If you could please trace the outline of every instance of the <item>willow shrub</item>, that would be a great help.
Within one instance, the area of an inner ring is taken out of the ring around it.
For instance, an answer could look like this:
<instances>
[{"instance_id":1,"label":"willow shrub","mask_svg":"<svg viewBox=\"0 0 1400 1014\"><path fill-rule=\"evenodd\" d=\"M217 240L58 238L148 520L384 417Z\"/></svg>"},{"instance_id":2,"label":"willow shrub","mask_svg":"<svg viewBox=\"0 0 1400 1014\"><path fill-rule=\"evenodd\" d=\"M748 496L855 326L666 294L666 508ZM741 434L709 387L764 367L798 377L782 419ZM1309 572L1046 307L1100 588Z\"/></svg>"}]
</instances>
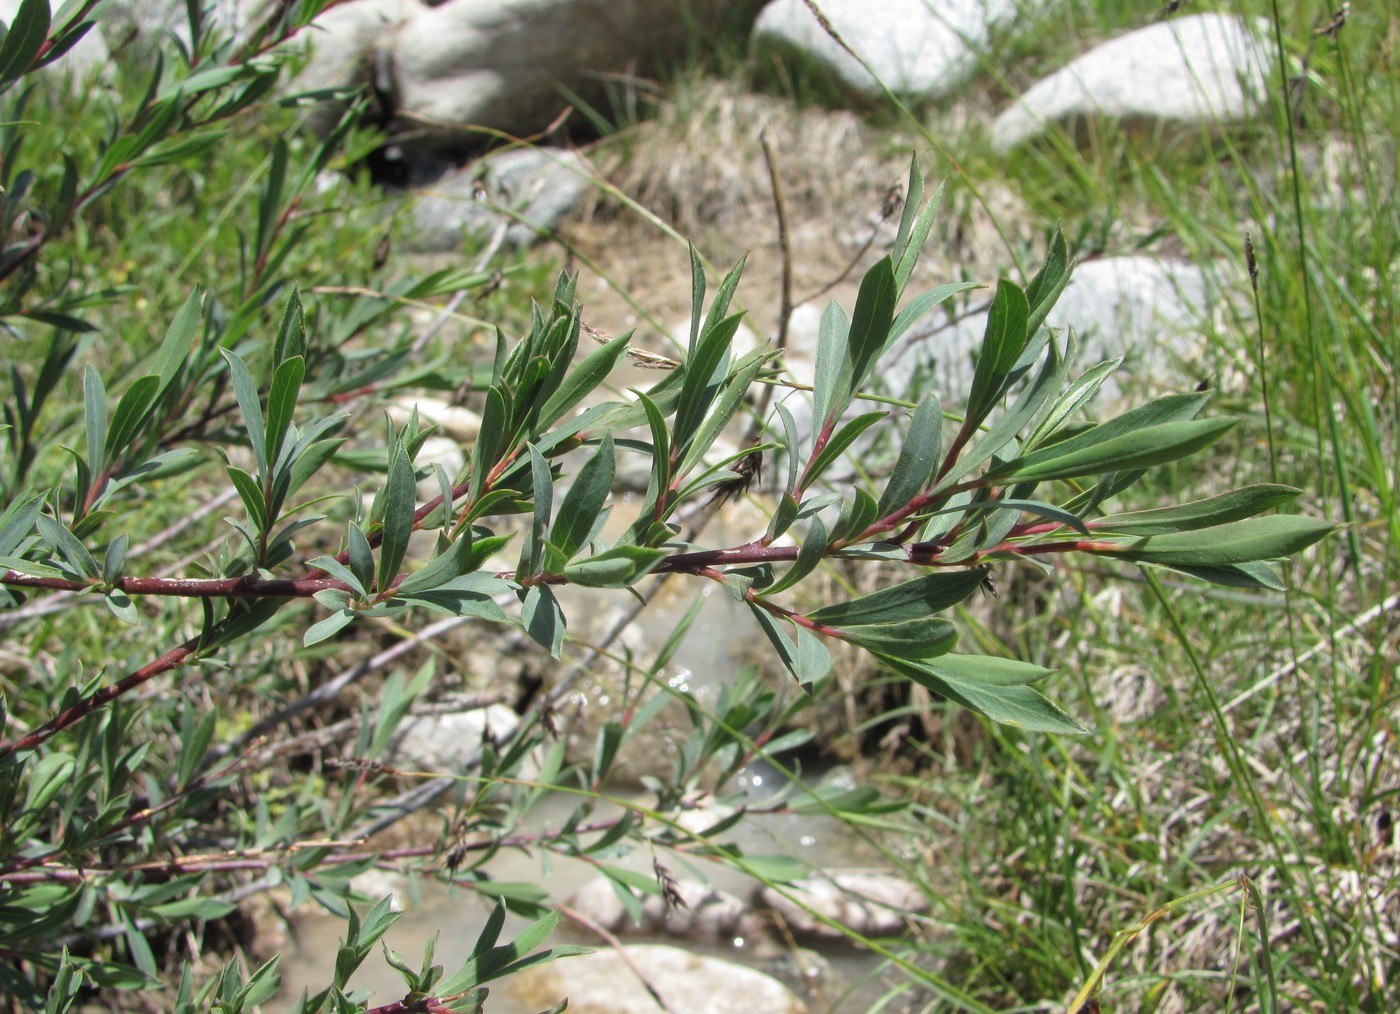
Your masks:
<instances>
[{"instance_id":1,"label":"willow shrub","mask_svg":"<svg viewBox=\"0 0 1400 1014\"><path fill-rule=\"evenodd\" d=\"M1036 689L1050 671L1011 659L960 652L948 612L1008 565L1084 556L1173 570L1232 588L1280 588L1274 562L1324 537L1329 523L1282 512L1300 491L1262 484L1148 510L1116 513L1114 501L1150 468L1204 451L1234 424L1205 414L1207 391L1168 395L1095 424L1082 412L1118 363L1076 368L1074 339L1044 324L1072 269L1060 236L1028 286L999 281L970 389L958 407L912 391L905 406L863 411L862 391L900 335L968 285L906 293L938 205L914 165L894 249L867 271L851 313L832 303L822 318L810 418L800 423L784 399L763 422L761 444L727 454L716 450L763 385L784 383L779 350L735 353L737 266L707 301L706 272L693 254L693 323L685 355L646 389L610 396L604 385L631 349L626 335L580 350L581 319L569 275L479 364L415 360L407 333L378 346L364 339L404 302L489 285L487 275L437 275L350 298L301 296L326 280L326 218L308 215L317 174L341 164L354 113L319 146L274 140L224 261L229 274L158 308L169 324L157 334L110 309L165 287L135 264L121 286L89 230L159 167L211 166L241 150L252 114L269 115L284 42L311 20L320 4L285 5L237 44L212 31L208 12L191 2L186 38L147 68L141 96L104 113L105 134L65 141L63 159L25 165L47 125L33 73L77 41L97 5L72 3L51 20L46 0L26 0L0 46L4 337L9 378L0 443L0 613L8 638L0 715L0 991L21 1007L66 1011L93 994L166 988L173 1009L248 1010L278 990L277 961L196 981L200 946L248 894L278 886L340 913L348 924L330 984L300 1010L368 1010L347 983L395 918L385 903L357 912L349 878L377 861L361 842L382 801L377 763L397 723L432 681L432 668L389 677L340 763L361 773L340 795L310 773L286 772L275 799L260 794L253 769L297 745L297 714L315 700L289 674L294 657L334 661L368 619L411 631L442 615L517 628L558 659L569 625L555 589L570 584L627 594L650 574L716 582L745 607L797 684L823 694L834 641L864 649L883 667L991 719L1037 734L1087 732ZM444 874L499 901L469 959L453 972L386 954L406 980L398 1010L478 1010L487 980L577 949L542 949L556 918L537 887L494 883L483 863L541 791L602 786L620 745L656 712L606 723L592 765L572 767L538 708L505 743L485 742L456 825L486 838L485 848L451 850ZM430 427L373 423L363 410L404 389L467 387L481 409L481 428L459 475L416 461ZM630 842L713 856L778 880L789 867L683 832L676 822L631 812L594 837L579 829L582 810L539 840L562 854L604 856ZM755 452L780 463L765 532L743 545L691 544L678 514L745 480ZM657 779L659 810L708 759L754 749L744 730L757 720L780 729L773 693L742 683L710 714L691 701L696 731L669 783ZM868 595L804 610L794 592L826 560L905 567L908 578ZM875 480L830 484L831 467L885 427L900 451ZM634 504L613 496L617 455L645 454L650 485ZM224 489L230 515L213 544L192 518ZM601 863L627 898L663 886ZM505 906L535 918L516 940L500 943ZM275 713L250 733L243 718L271 699ZM184 569L170 574L142 561L151 547ZM628 524L615 539L600 534L611 512ZM516 776L544 757L529 787Z\"/></svg>"}]
</instances>

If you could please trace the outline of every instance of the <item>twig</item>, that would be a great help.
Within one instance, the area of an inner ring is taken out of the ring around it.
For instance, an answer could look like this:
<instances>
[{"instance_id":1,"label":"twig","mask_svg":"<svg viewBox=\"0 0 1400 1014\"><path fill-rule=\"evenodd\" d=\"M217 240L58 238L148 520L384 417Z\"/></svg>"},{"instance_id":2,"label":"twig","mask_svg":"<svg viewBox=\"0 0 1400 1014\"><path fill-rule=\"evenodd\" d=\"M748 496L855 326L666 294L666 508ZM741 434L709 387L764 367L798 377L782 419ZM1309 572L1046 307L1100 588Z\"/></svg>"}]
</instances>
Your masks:
<instances>
[{"instance_id":1,"label":"twig","mask_svg":"<svg viewBox=\"0 0 1400 1014\"><path fill-rule=\"evenodd\" d=\"M566 905L561 905L557 907L561 914L592 932L608 943L641 983L658 1007L667 1014L675 1014L667 1004L656 987L647 977L628 952L625 946L615 935L595 921Z\"/></svg>"}]
</instances>

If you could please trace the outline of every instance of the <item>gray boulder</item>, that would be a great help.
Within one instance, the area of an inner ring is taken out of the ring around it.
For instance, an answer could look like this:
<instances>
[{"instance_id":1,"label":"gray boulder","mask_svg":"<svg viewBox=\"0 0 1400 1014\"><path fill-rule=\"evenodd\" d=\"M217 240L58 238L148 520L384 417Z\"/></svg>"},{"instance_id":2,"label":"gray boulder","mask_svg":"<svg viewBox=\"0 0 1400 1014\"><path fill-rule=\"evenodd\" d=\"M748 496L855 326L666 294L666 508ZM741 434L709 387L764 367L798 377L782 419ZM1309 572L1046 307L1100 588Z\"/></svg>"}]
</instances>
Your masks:
<instances>
[{"instance_id":1,"label":"gray boulder","mask_svg":"<svg viewBox=\"0 0 1400 1014\"><path fill-rule=\"evenodd\" d=\"M623 948L627 960L614 949L604 949L588 955L563 959L520 972L492 988L521 1009L544 1010L567 996L569 1014L656 1014L659 1006L637 973L657 992L671 1014L803 1014L808 1008L775 978L735 963L662 945L630 945Z\"/></svg>"},{"instance_id":2,"label":"gray boulder","mask_svg":"<svg viewBox=\"0 0 1400 1014\"><path fill-rule=\"evenodd\" d=\"M460 249L465 232L486 236L499 226L505 229L504 244L516 250L530 246L542 233L554 230L588 190L590 175L586 160L576 152L562 149L518 148L491 155L408 196L413 203L412 228L404 243L408 249L421 252L442 252Z\"/></svg>"},{"instance_id":3,"label":"gray boulder","mask_svg":"<svg viewBox=\"0 0 1400 1014\"><path fill-rule=\"evenodd\" d=\"M1161 22L1104 43L1032 87L994 122L990 139L997 150L1003 153L1042 133L1050 123L1073 123L1099 115L1132 124L1136 122L1218 126L1241 123L1255 111L1267 92L1270 57L1263 41L1268 23L1263 19L1243 20L1229 15L1201 14Z\"/></svg>"},{"instance_id":4,"label":"gray boulder","mask_svg":"<svg viewBox=\"0 0 1400 1014\"><path fill-rule=\"evenodd\" d=\"M757 11L759 0L451 0L440 7L420 9L394 40L393 76L395 106L404 129L416 132L422 145L453 151L480 145L480 127L523 136L544 129L570 105L569 93L606 108L605 82L609 76L645 72L683 54L688 43L711 34L729 21L745 19Z\"/></svg>"},{"instance_id":5,"label":"gray boulder","mask_svg":"<svg viewBox=\"0 0 1400 1014\"><path fill-rule=\"evenodd\" d=\"M936 98L949 94L972 75L977 65L977 48L986 43L990 29L1026 6L1017 0L941 0L936 5L925 0L820 0L818 6L837 33L869 66L869 70L830 36L803 0L775 0L761 12L754 30L755 45L761 50L796 53L828 71L840 83L857 92L872 96L882 95L881 81L894 92L918 98Z\"/></svg>"}]
</instances>

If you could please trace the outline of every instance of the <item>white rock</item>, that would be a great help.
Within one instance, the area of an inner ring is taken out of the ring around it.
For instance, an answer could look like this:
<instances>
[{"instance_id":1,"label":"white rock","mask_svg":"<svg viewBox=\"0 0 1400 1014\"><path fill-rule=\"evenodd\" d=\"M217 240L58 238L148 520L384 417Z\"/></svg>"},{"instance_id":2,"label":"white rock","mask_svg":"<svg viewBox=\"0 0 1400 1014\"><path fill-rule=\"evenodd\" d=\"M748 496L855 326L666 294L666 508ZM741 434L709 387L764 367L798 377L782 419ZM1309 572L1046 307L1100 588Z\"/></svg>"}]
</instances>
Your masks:
<instances>
[{"instance_id":1,"label":"white rock","mask_svg":"<svg viewBox=\"0 0 1400 1014\"><path fill-rule=\"evenodd\" d=\"M414 193L413 230L404 243L409 249L422 252L441 252L459 249L465 232L484 238L496 227L505 227L504 245L513 249L525 249L543 233L554 230L587 191L591 177L586 160L577 152L561 149L519 148L486 157Z\"/></svg>"},{"instance_id":2,"label":"white rock","mask_svg":"<svg viewBox=\"0 0 1400 1014\"><path fill-rule=\"evenodd\" d=\"M1200 14L1157 23L1104 43L1032 87L994 122L990 141L1002 153L1041 133L1047 125L1090 116L1103 116L1121 120L1217 125L1243 122L1258 106L1267 91L1270 59L1263 41L1268 25L1264 19L1249 21L1221 14Z\"/></svg>"},{"instance_id":3,"label":"white rock","mask_svg":"<svg viewBox=\"0 0 1400 1014\"><path fill-rule=\"evenodd\" d=\"M843 939L840 932L812 915L807 909L811 909L847 928L866 936L890 936L904 933L907 915L927 910L927 901L914 886L900 878L887 874L864 872L840 872L829 876L798 881L783 890L801 900L806 907L799 906L772 887L761 887L757 893L758 901L781 917L789 930L795 935L831 939Z\"/></svg>"},{"instance_id":4,"label":"white rock","mask_svg":"<svg viewBox=\"0 0 1400 1014\"><path fill-rule=\"evenodd\" d=\"M630 965L612 948L583 956L567 958L527 970L503 981L498 988L509 1000L531 1010L544 1010L568 996L570 1014L656 1014L658 1005L636 974L635 968L659 994L671 1014L799 1014L808 1008L776 979L749 968L716 958L692 954L678 948L656 945L625 946Z\"/></svg>"},{"instance_id":5,"label":"white rock","mask_svg":"<svg viewBox=\"0 0 1400 1014\"><path fill-rule=\"evenodd\" d=\"M881 81L894 92L921 98L945 96L971 76L977 65L976 49L986 43L990 28L1027 6L1014 0L940 0L936 5L925 0L822 0L817 4L839 36L869 64L870 71L842 47L825 30L803 0L775 0L761 12L753 34L758 47L793 50L827 69L846 86L867 95L882 96Z\"/></svg>"},{"instance_id":6,"label":"white rock","mask_svg":"<svg viewBox=\"0 0 1400 1014\"><path fill-rule=\"evenodd\" d=\"M1211 302L1211 288L1202 269L1188 262L1164 260L1146 255L1091 260L1075 266L1070 282L1046 320L1053 329L1073 328L1081 343L1078 361L1080 370L1106 359L1123 356L1126 362L1116 376L1179 378L1178 364L1197 353L1200 324ZM986 313L977 313L935 330L921 329L928 339L900 343L891 362L881 370L895 392L901 390L918 367L931 368L938 395L952 405L965 398L973 373L973 354L980 346L986 327ZM1118 383L1112 380L1103 387L1103 397L1111 399L1119 395Z\"/></svg>"},{"instance_id":7,"label":"white rock","mask_svg":"<svg viewBox=\"0 0 1400 1014\"><path fill-rule=\"evenodd\" d=\"M458 773L475 760L487 729L499 741L511 737L520 722L514 710L504 704L494 704L486 707L451 714L411 716L403 721L396 732L391 748L392 766L444 773Z\"/></svg>"},{"instance_id":8,"label":"white rock","mask_svg":"<svg viewBox=\"0 0 1400 1014\"><path fill-rule=\"evenodd\" d=\"M425 5L418 0L354 0L331 7L315 18L308 27L297 35L292 45L304 47L309 57L295 79L295 91L305 91L358 85L374 80L376 68L387 63L395 32ZM345 104L326 103L317 108L311 120L312 129L323 134L334 126Z\"/></svg>"}]
</instances>

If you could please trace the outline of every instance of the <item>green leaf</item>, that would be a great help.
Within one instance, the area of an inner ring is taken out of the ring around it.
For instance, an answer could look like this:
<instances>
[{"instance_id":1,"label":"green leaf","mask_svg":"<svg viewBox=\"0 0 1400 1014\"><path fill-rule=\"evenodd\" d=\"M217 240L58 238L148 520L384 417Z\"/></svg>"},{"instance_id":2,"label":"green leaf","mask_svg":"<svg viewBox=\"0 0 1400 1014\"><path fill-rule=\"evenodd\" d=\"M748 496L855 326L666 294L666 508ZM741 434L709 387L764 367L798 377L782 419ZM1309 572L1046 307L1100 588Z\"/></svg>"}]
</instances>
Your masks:
<instances>
[{"instance_id":1,"label":"green leaf","mask_svg":"<svg viewBox=\"0 0 1400 1014\"><path fill-rule=\"evenodd\" d=\"M1059 396L1052 407L1027 440L1025 446L1028 451L1044 443L1056 434L1072 414L1094 397L1106 379L1122 365L1123 358L1119 357L1112 360L1101 362L1078 377Z\"/></svg>"},{"instance_id":2,"label":"green leaf","mask_svg":"<svg viewBox=\"0 0 1400 1014\"><path fill-rule=\"evenodd\" d=\"M1050 311L1070 280L1071 268L1068 248L1061 231L1057 228L1048 247L1046 258L1037 274L1028 285L1025 291L1029 307L1027 332L1033 334L1041 327Z\"/></svg>"},{"instance_id":3,"label":"green leaf","mask_svg":"<svg viewBox=\"0 0 1400 1014\"><path fill-rule=\"evenodd\" d=\"M294 285L290 296L275 340L273 361L279 368L289 360L296 358L304 358L307 348L304 310L298 287Z\"/></svg>"},{"instance_id":4,"label":"green leaf","mask_svg":"<svg viewBox=\"0 0 1400 1014\"><path fill-rule=\"evenodd\" d=\"M844 626L839 632L842 638L876 654L885 654L908 659L925 659L945 654L951 650L957 639L956 627L949 621L939 617L926 616L889 623Z\"/></svg>"},{"instance_id":5,"label":"green leaf","mask_svg":"<svg viewBox=\"0 0 1400 1014\"><path fill-rule=\"evenodd\" d=\"M276 369L268 395L266 440L268 458L274 467L278 464L283 442L294 413L300 389L305 373L305 362L299 355L282 362Z\"/></svg>"},{"instance_id":6,"label":"green leaf","mask_svg":"<svg viewBox=\"0 0 1400 1014\"><path fill-rule=\"evenodd\" d=\"M267 532L270 526L262 491L255 479L244 470L232 465L227 465L226 470L246 509L250 519L259 533Z\"/></svg>"},{"instance_id":7,"label":"green leaf","mask_svg":"<svg viewBox=\"0 0 1400 1014\"><path fill-rule=\"evenodd\" d=\"M929 574L848 602L827 606L808 614L808 619L819 625L840 628L856 625L893 623L930 616L963 601L979 587L988 572L988 567Z\"/></svg>"},{"instance_id":8,"label":"green leaf","mask_svg":"<svg viewBox=\"0 0 1400 1014\"><path fill-rule=\"evenodd\" d=\"M728 359L733 338L743 320L743 314L736 314L722 320L702 333L695 355L687 359L683 367L683 379L673 422L673 439L677 454L684 455L712 403L724 379L722 370Z\"/></svg>"},{"instance_id":9,"label":"green leaf","mask_svg":"<svg viewBox=\"0 0 1400 1014\"><path fill-rule=\"evenodd\" d=\"M202 292L197 286L186 299L172 321L157 353L153 366L158 379L157 398L163 397L173 384L188 356L197 333L201 318Z\"/></svg>"},{"instance_id":10,"label":"green leaf","mask_svg":"<svg viewBox=\"0 0 1400 1014\"><path fill-rule=\"evenodd\" d=\"M825 556L830 540L829 533L819 517L814 517L809 527L794 563L771 587L765 590L765 595L771 596L794 586L814 570Z\"/></svg>"},{"instance_id":11,"label":"green leaf","mask_svg":"<svg viewBox=\"0 0 1400 1014\"><path fill-rule=\"evenodd\" d=\"M572 583L587 587L610 588L627 588L655 568L668 555L664 550L647 548L634 545L619 545L584 560L573 563L564 569L563 576Z\"/></svg>"},{"instance_id":12,"label":"green leaf","mask_svg":"<svg viewBox=\"0 0 1400 1014\"><path fill-rule=\"evenodd\" d=\"M94 481L101 476L105 468L105 454L107 427L107 407L106 396L101 377L92 365L88 364L84 367L83 383L87 462Z\"/></svg>"},{"instance_id":13,"label":"green leaf","mask_svg":"<svg viewBox=\"0 0 1400 1014\"><path fill-rule=\"evenodd\" d=\"M706 287L706 276L703 263L693 244L687 242L691 271L691 285L692 307L689 338L687 348L687 356L693 356L702 324L703 303Z\"/></svg>"},{"instance_id":14,"label":"green leaf","mask_svg":"<svg viewBox=\"0 0 1400 1014\"><path fill-rule=\"evenodd\" d=\"M33 529L45 499L42 494L32 494L25 498L15 498L0 517L0 557L10 556Z\"/></svg>"},{"instance_id":15,"label":"green leaf","mask_svg":"<svg viewBox=\"0 0 1400 1014\"><path fill-rule=\"evenodd\" d=\"M269 475L269 466L266 450L264 421L256 382L242 359L228 349L219 349L227 363L235 394L244 418L245 425L259 474Z\"/></svg>"},{"instance_id":16,"label":"green leaf","mask_svg":"<svg viewBox=\"0 0 1400 1014\"><path fill-rule=\"evenodd\" d=\"M880 654L881 660L895 670L929 689L997 722L1035 732L1052 732L1066 734L1086 734L1087 730L1063 711L1026 684L1042 679L1049 671L1022 662L985 656L947 655L918 662Z\"/></svg>"},{"instance_id":17,"label":"green leaf","mask_svg":"<svg viewBox=\"0 0 1400 1014\"><path fill-rule=\"evenodd\" d=\"M22 0L0 45L0 83L12 81L22 75L31 65L47 38L51 14L49 0Z\"/></svg>"},{"instance_id":18,"label":"green leaf","mask_svg":"<svg viewBox=\"0 0 1400 1014\"><path fill-rule=\"evenodd\" d=\"M338 610L322 620L314 624L306 630L303 639L304 647L310 647L330 637L351 623L355 617L355 612L347 608Z\"/></svg>"},{"instance_id":19,"label":"green leaf","mask_svg":"<svg viewBox=\"0 0 1400 1014\"><path fill-rule=\"evenodd\" d=\"M859 290L848 336L848 354L851 360L850 389L852 394L863 385L887 346L898 296L893 263L888 256L876 262L866 273Z\"/></svg>"},{"instance_id":20,"label":"green leaf","mask_svg":"<svg viewBox=\"0 0 1400 1014\"><path fill-rule=\"evenodd\" d=\"M850 446L864 431L884 419L889 413L881 411L863 414L849 421L838 430L810 463L802 476L801 485L804 490L809 488Z\"/></svg>"},{"instance_id":21,"label":"green leaf","mask_svg":"<svg viewBox=\"0 0 1400 1014\"><path fill-rule=\"evenodd\" d=\"M1257 517L1199 530L1154 536L1133 542L1123 550L1123 555L1131 560L1168 566L1219 567L1287 557L1317 542L1337 529L1337 525L1318 519L1294 515Z\"/></svg>"},{"instance_id":22,"label":"green leaf","mask_svg":"<svg viewBox=\"0 0 1400 1014\"><path fill-rule=\"evenodd\" d=\"M368 540L360 526L352 521L347 525L347 552L349 567L361 590L361 594L366 594L374 579L374 564L372 550Z\"/></svg>"},{"instance_id":23,"label":"green leaf","mask_svg":"<svg viewBox=\"0 0 1400 1014\"><path fill-rule=\"evenodd\" d=\"M378 591L382 595L389 589L401 566L413 531L416 487L410 456L401 438L395 441L391 456L386 485L378 573Z\"/></svg>"},{"instance_id":24,"label":"green leaf","mask_svg":"<svg viewBox=\"0 0 1400 1014\"><path fill-rule=\"evenodd\" d=\"M69 528L45 515L41 515L36 519L39 533L51 550L61 556L73 571L83 578L89 580L101 580L101 570L93 556Z\"/></svg>"},{"instance_id":25,"label":"green leaf","mask_svg":"<svg viewBox=\"0 0 1400 1014\"><path fill-rule=\"evenodd\" d=\"M540 409L536 426L541 430L550 426L581 403L583 399L599 387L625 354L631 337L629 333L612 339L592 352L567 374L563 382Z\"/></svg>"},{"instance_id":26,"label":"green leaf","mask_svg":"<svg viewBox=\"0 0 1400 1014\"><path fill-rule=\"evenodd\" d=\"M76 767L76 761L70 754L55 752L42 757L32 767L26 794L25 811L38 811L47 807L61 791L68 787Z\"/></svg>"},{"instance_id":27,"label":"green leaf","mask_svg":"<svg viewBox=\"0 0 1400 1014\"><path fill-rule=\"evenodd\" d=\"M921 400L916 408L908 431L891 475L877 505L877 518L883 518L909 503L929 485L940 460L942 413L936 396L930 392Z\"/></svg>"},{"instance_id":28,"label":"green leaf","mask_svg":"<svg viewBox=\"0 0 1400 1014\"><path fill-rule=\"evenodd\" d=\"M1238 421L1230 417L1165 423L1148 427L1074 449L1065 448L1072 441L1056 444L1005 463L988 473L988 479L1004 484L1065 479L1147 467L1179 459L1212 444Z\"/></svg>"},{"instance_id":29,"label":"green leaf","mask_svg":"<svg viewBox=\"0 0 1400 1014\"><path fill-rule=\"evenodd\" d=\"M1003 278L999 282L988 316L984 337L977 360L967 406L967 421L974 426L987 416L1005 388L1005 382L1026 348L1028 333L1029 308L1026 295L1015 283Z\"/></svg>"},{"instance_id":30,"label":"green leaf","mask_svg":"<svg viewBox=\"0 0 1400 1014\"><path fill-rule=\"evenodd\" d=\"M1288 486L1272 484L1256 484L1181 505L1107 516L1093 521L1095 531L1152 536L1210 527L1248 518L1289 503L1301 494L1301 490Z\"/></svg>"},{"instance_id":31,"label":"green leaf","mask_svg":"<svg viewBox=\"0 0 1400 1014\"><path fill-rule=\"evenodd\" d=\"M917 162L913 161L911 165L910 184L906 198L906 202L894 248L896 258L895 279L898 293L904 291L913 272L938 212L946 187L946 182L940 184L934 195L911 216L911 211L918 205L923 189L921 179L916 188L915 181L918 171Z\"/></svg>"},{"instance_id":32,"label":"green leaf","mask_svg":"<svg viewBox=\"0 0 1400 1014\"><path fill-rule=\"evenodd\" d=\"M1263 562L1254 562L1208 567L1184 565L1172 566L1173 570L1220 586L1278 591L1285 591L1287 587L1273 567Z\"/></svg>"},{"instance_id":33,"label":"green leaf","mask_svg":"<svg viewBox=\"0 0 1400 1014\"><path fill-rule=\"evenodd\" d=\"M159 378L153 375L147 375L136 380L121 398L113 416L106 438L105 459L110 462L125 451L149 416L158 394Z\"/></svg>"},{"instance_id":34,"label":"green leaf","mask_svg":"<svg viewBox=\"0 0 1400 1014\"><path fill-rule=\"evenodd\" d=\"M612 487L615 471L615 453L613 439L609 434L603 440L597 450L580 468L562 502L550 536L550 542L568 559L572 559L584 546L591 535Z\"/></svg>"},{"instance_id":35,"label":"green leaf","mask_svg":"<svg viewBox=\"0 0 1400 1014\"><path fill-rule=\"evenodd\" d=\"M551 589L546 585L533 585L526 590L522 605L521 614L522 625L531 638L547 650L556 659L561 656L563 638L566 630L566 621L562 610Z\"/></svg>"},{"instance_id":36,"label":"green leaf","mask_svg":"<svg viewBox=\"0 0 1400 1014\"><path fill-rule=\"evenodd\" d=\"M849 339L850 323L843 309L833 300L828 303L820 319L814 379L814 401L813 418L817 427L822 430L845 410L850 401L850 393L842 378L849 376Z\"/></svg>"},{"instance_id":37,"label":"green leaf","mask_svg":"<svg viewBox=\"0 0 1400 1014\"><path fill-rule=\"evenodd\" d=\"M333 578L344 583L357 598L364 599L368 594L368 588L352 570L343 565L333 557L325 556L320 556L309 561L309 565L323 571Z\"/></svg>"}]
</instances>

